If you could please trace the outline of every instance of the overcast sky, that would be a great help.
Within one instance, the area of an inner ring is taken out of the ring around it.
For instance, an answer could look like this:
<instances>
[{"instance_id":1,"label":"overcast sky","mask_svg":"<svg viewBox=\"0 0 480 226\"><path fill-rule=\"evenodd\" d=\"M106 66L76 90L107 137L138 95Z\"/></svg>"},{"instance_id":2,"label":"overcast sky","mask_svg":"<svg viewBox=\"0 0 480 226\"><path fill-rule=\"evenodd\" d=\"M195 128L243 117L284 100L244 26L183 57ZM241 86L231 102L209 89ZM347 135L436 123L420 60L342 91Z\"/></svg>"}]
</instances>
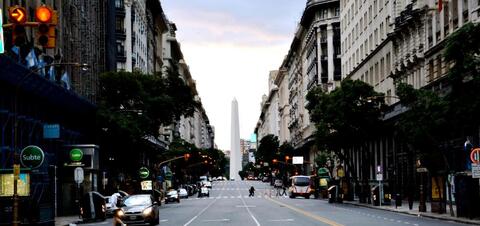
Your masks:
<instances>
[{"instance_id":1,"label":"overcast sky","mask_svg":"<svg viewBox=\"0 0 480 226\"><path fill-rule=\"evenodd\" d=\"M197 88L203 104L211 123L215 128L215 141L220 150L230 150L230 127L231 103L234 97L238 100L239 108L240 132L241 138L250 139L260 115L260 104L262 95L267 92L269 71L278 69L289 48L307 0L162 0L162 5L167 18L177 25L177 39L181 44L181 48L193 78L197 83Z\"/></svg>"}]
</instances>

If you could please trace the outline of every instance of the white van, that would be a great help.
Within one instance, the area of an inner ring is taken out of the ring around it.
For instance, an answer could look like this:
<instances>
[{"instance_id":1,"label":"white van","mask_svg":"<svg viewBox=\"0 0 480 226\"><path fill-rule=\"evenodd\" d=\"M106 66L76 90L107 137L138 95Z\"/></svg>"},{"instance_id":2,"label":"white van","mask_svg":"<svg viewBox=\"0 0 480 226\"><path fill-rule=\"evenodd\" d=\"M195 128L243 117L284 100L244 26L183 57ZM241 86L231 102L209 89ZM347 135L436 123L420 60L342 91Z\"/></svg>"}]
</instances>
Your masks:
<instances>
[{"instance_id":1,"label":"white van","mask_svg":"<svg viewBox=\"0 0 480 226\"><path fill-rule=\"evenodd\" d=\"M298 175L299 176L294 176L290 177L291 184L289 188L289 190L290 198L294 198L298 196L302 196L309 200L310 196L310 195L314 193L314 189L311 186L311 180L310 176Z\"/></svg>"}]
</instances>

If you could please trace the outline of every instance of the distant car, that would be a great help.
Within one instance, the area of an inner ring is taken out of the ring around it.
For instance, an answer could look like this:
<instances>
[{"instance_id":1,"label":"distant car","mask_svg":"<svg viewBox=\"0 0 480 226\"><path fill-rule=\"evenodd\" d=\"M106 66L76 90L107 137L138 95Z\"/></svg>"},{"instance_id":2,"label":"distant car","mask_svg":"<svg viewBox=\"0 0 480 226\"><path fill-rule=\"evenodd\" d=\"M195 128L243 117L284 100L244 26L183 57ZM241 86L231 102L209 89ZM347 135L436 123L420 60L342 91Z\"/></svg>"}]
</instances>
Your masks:
<instances>
[{"instance_id":1,"label":"distant car","mask_svg":"<svg viewBox=\"0 0 480 226\"><path fill-rule=\"evenodd\" d=\"M124 200L121 208L116 211L114 221L115 226L123 225L140 224L144 224L157 225L159 222L159 209L158 204L151 195L145 194L140 194L138 195L133 195L129 196Z\"/></svg>"},{"instance_id":2,"label":"distant car","mask_svg":"<svg viewBox=\"0 0 480 226\"><path fill-rule=\"evenodd\" d=\"M201 184L202 186L206 186L206 187L211 189L212 187L212 183L209 181L202 181Z\"/></svg>"},{"instance_id":3,"label":"distant car","mask_svg":"<svg viewBox=\"0 0 480 226\"><path fill-rule=\"evenodd\" d=\"M201 187L199 191L198 197L202 197L205 196L209 197L209 192L208 188L204 187Z\"/></svg>"},{"instance_id":4,"label":"distant car","mask_svg":"<svg viewBox=\"0 0 480 226\"><path fill-rule=\"evenodd\" d=\"M188 193L186 189L182 188L181 187L178 191L179 198L188 198Z\"/></svg>"},{"instance_id":5,"label":"distant car","mask_svg":"<svg viewBox=\"0 0 480 226\"><path fill-rule=\"evenodd\" d=\"M276 179L274 182L274 186L275 188L279 188L283 187L283 181L279 179Z\"/></svg>"},{"instance_id":6,"label":"distant car","mask_svg":"<svg viewBox=\"0 0 480 226\"><path fill-rule=\"evenodd\" d=\"M250 175L247 177L247 180L253 180L254 178L254 176Z\"/></svg>"},{"instance_id":7,"label":"distant car","mask_svg":"<svg viewBox=\"0 0 480 226\"><path fill-rule=\"evenodd\" d=\"M166 204L170 202L175 202L179 203L180 202L180 198L178 192L176 190L172 190L168 192L166 198L165 197L165 202Z\"/></svg>"}]
</instances>

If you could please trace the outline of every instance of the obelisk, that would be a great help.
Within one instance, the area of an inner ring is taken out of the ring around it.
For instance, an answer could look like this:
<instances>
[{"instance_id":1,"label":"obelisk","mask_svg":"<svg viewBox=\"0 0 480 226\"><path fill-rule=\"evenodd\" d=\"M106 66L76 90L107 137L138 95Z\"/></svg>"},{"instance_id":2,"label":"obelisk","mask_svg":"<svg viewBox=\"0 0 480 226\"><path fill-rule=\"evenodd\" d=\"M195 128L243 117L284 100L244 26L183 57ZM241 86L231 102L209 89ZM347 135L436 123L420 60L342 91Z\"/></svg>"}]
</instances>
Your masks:
<instances>
[{"instance_id":1,"label":"obelisk","mask_svg":"<svg viewBox=\"0 0 480 226\"><path fill-rule=\"evenodd\" d=\"M238 107L238 103L235 97L232 102L231 113L231 147L230 152L231 150L230 157L230 179L235 179L235 181L240 181L241 179L238 173L241 169L241 164L240 141L239 122Z\"/></svg>"}]
</instances>

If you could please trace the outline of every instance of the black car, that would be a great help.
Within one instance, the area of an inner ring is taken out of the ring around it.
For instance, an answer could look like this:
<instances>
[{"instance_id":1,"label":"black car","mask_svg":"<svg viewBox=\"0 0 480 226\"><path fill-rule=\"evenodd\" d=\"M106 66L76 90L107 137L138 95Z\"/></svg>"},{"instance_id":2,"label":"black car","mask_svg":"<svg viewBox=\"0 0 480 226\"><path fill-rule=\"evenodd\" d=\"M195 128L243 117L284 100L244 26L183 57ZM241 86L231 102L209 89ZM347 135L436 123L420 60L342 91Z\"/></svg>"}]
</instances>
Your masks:
<instances>
[{"instance_id":1,"label":"black car","mask_svg":"<svg viewBox=\"0 0 480 226\"><path fill-rule=\"evenodd\" d=\"M138 195L132 195L127 197L123 202L120 209L115 212L114 226L124 225L123 224L129 225L136 224L144 224L157 225L159 222L159 208L158 204L151 195L147 194L142 194Z\"/></svg>"}]
</instances>

